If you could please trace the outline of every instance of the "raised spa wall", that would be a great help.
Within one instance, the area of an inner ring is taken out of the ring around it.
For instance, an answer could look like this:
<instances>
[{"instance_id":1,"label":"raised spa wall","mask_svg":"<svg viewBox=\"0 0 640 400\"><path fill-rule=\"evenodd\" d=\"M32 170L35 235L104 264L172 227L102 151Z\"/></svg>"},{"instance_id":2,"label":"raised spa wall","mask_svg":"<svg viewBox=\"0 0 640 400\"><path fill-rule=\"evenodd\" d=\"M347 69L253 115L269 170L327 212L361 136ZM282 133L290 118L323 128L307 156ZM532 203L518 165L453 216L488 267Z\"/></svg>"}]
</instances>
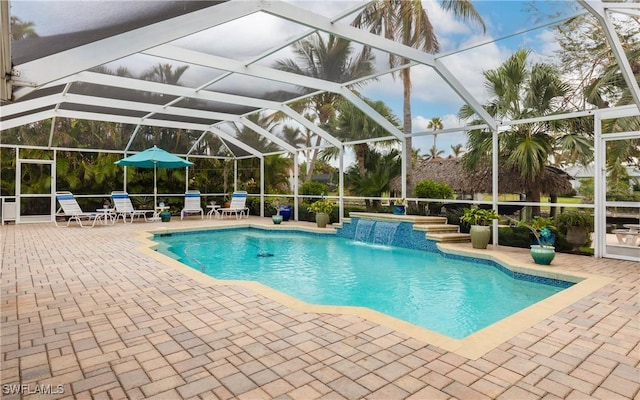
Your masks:
<instances>
[{"instance_id":1,"label":"raised spa wall","mask_svg":"<svg viewBox=\"0 0 640 400\"><path fill-rule=\"evenodd\" d=\"M431 240L426 238L425 230L419 229L413 229L415 224L425 225L431 223L442 222L440 221L434 221L432 217L385 214L369 213L357 213L355 212L350 214L350 218L344 220L341 227L337 227L336 234L338 236L353 240L359 240L372 243L376 243L376 225L381 228L383 225L385 229L395 229L388 242L377 244L382 244L406 248L413 249L437 252L436 240ZM358 230L358 225L364 220L362 227L366 222L367 228ZM361 236L356 239L357 235Z\"/></svg>"}]
</instances>

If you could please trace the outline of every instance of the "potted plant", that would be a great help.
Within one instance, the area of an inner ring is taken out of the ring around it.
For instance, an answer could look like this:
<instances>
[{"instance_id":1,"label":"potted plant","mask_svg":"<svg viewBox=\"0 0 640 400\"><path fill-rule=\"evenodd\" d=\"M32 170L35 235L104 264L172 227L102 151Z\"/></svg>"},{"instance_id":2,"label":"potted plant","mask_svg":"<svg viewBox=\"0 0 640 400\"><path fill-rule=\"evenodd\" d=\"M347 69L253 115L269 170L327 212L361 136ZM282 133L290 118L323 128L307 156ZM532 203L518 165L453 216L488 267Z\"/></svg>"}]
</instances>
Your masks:
<instances>
[{"instance_id":1,"label":"potted plant","mask_svg":"<svg viewBox=\"0 0 640 400\"><path fill-rule=\"evenodd\" d=\"M315 218L318 227L323 228L328 224L330 218L330 214L336 205L333 202L329 200L322 199L314 202L307 208L308 212L312 212L316 214Z\"/></svg>"},{"instance_id":2,"label":"potted plant","mask_svg":"<svg viewBox=\"0 0 640 400\"><path fill-rule=\"evenodd\" d=\"M283 218L281 214L280 213L279 200L275 200L272 204L273 208L276 210L276 214L274 215L272 215L272 220L274 224L280 224L283 220Z\"/></svg>"},{"instance_id":3,"label":"potted plant","mask_svg":"<svg viewBox=\"0 0 640 400\"><path fill-rule=\"evenodd\" d=\"M573 246L573 250L577 250L583 245L589 241L589 233L594 229L594 220L592 215L588 212L580 210L568 210L554 218L559 229L566 233L566 241Z\"/></svg>"},{"instance_id":4,"label":"potted plant","mask_svg":"<svg viewBox=\"0 0 640 400\"><path fill-rule=\"evenodd\" d=\"M518 225L528 228L534 235L536 244L531 244L531 248L530 253L535 263L541 265L550 265L555 256L555 236L550 230L556 228L551 224L552 220L549 218L537 217L527 223L523 221L518 222Z\"/></svg>"},{"instance_id":5,"label":"potted plant","mask_svg":"<svg viewBox=\"0 0 640 400\"><path fill-rule=\"evenodd\" d=\"M105 209L111 208L111 204L109 200L105 198L104 200L103 198L102 207Z\"/></svg>"},{"instance_id":6,"label":"potted plant","mask_svg":"<svg viewBox=\"0 0 640 400\"><path fill-rule=\"evenodd\" d=\"M278 209L278 213L282 216L282 220L285 221L289 221L291 217L292 211L292 209L290 205L289 206L288 201L285 197L283 200L279 201Z\"/></svg>"},{"instance_id":7,"label":"potted plant","mask_svg":"<svg viewBox=\"0 0 640 400\"><path fill-rule=\"evenodd\" d=\"M496 211L492 209L483 209L475 207L473 208L466 208L463 210L463 214L460 218L460 222L467 222L470 226L470 235L473 248L482 249L486 249L491 236L491 225L493 220L499 218L499 217Z\"/></svg>"},{"instance_id":8,"label":"potted plant","mask_svg":"<svg viewBox=\"0 0 640 400\"><path fill-rule=\"evenodd\" d=\"M403 199L397 199L393 201L393 214L396 215L405 215L406 213L407 202L406 199L401 198Z\"/></svg>"}]
</instances>

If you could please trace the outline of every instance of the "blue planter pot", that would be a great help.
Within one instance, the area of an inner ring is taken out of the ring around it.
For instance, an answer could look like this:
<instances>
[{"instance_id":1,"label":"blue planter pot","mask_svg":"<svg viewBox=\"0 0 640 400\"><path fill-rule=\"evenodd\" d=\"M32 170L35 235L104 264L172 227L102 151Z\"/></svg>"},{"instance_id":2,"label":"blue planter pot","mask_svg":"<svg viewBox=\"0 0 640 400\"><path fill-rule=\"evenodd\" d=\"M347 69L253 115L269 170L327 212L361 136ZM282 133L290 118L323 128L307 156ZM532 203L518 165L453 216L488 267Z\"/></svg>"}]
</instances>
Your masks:
<instances>
[{"instance_id":1,"label":"blue planter pot","mask_svg":"<svg viewBox=\"0 0 640 400\"><path fill-rule=\"evenodd\" d=\"M165 211L160 213L161 221L164 222L170 222L171 217L171 213L167 211Z\"/></svg>"},{"instance_id":2,"label":"blue planter pot","mask_svg":"<svg viewBox=\"0 0 640 400\"><path fill-rule=\"evenodd\" d=\"M531 255L535 263L541 265L550 265L555 256L555 247L549 246L531 245Z\"/></svg>"},{"instance_id":3,"label":"blue planter pot","mask_svg":"<svg viewBox=\"0 0 640 400\"><path fill-rule=\"evenodd\" d=\"M289 221L291 217L291 207L289 206L279 206L279 213L282 217L282 221Z\"/></svg>"},{"instance_id":4,"label":"blue planter pot","mask_svg":"<svg viewBox=\"0 0 640 400\"><path fill-rule=\"evenodd\" d=\"M396 215L405 215L406 211L406 207L403 205L394 205L393 208L393 214Z\"/></svg>"}]
</instances>

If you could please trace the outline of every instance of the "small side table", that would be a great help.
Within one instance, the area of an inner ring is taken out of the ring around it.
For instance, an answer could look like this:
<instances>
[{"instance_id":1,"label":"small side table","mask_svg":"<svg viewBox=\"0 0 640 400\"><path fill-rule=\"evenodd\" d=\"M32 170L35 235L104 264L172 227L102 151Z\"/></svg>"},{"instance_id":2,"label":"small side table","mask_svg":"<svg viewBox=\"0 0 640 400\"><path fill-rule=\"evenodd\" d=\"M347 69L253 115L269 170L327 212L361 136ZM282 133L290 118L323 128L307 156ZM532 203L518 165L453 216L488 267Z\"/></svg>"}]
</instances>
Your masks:
<instances>
[{"instance_id":1,"label":"small side table","mask_svg":"<svg viewBox=\"0 0 640 400\"><path fill-rule=\"evenodd\" d=\"M149 220L154 221L159 221L162 219L161 218L160 214L165 211L169 210L170 207L168 206L155 206L154 209L154 214L152 218Z\"/></svg>"},{"instance_id":2,"label":"small side table","mask_svg":"<svg viewBox=\"0 0 640 400\"><path fill-rule=\"evenodd\" d=\"M100 220L103 225L107 225L109 219L112 225L115 221L114 217L115 215L115 209L113 208L100 208L95 210L97 214L96 221Z\"/></svg>"},{"instance_id":3,"label":"small side table","mask_svg":"<svg viewBox=\"0 0 640 400\"><path fill-rule=\"evenodd\" d=\"M206 206L209 210L207 213L208 220L209 218L210 220L215 213L216 219L219 219L220 215L219 211L217 211L221 208L220 205L215 204L211 205L211 204Z\"/></svg>"}]
</instances>

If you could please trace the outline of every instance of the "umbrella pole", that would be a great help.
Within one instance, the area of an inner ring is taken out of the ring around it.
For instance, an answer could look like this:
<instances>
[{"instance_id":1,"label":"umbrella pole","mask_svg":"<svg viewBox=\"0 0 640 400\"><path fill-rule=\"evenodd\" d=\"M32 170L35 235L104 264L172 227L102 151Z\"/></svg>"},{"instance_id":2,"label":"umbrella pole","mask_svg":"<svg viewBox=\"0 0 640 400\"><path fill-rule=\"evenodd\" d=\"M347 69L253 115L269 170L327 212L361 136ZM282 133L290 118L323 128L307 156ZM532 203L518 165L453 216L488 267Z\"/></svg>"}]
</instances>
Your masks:
<instances>
[{"instance_id":1,"label":"umbrella pole","mask_svg":"<svg viewBox=\"0 0 640 400\"><path fill-rule=\"evenodd\" d=\"M158 204L157 199L157 175L156 171L157 169L157 165L158 164L154 163L154 208L157 208Z\"/></svg>"}]
</instances>

